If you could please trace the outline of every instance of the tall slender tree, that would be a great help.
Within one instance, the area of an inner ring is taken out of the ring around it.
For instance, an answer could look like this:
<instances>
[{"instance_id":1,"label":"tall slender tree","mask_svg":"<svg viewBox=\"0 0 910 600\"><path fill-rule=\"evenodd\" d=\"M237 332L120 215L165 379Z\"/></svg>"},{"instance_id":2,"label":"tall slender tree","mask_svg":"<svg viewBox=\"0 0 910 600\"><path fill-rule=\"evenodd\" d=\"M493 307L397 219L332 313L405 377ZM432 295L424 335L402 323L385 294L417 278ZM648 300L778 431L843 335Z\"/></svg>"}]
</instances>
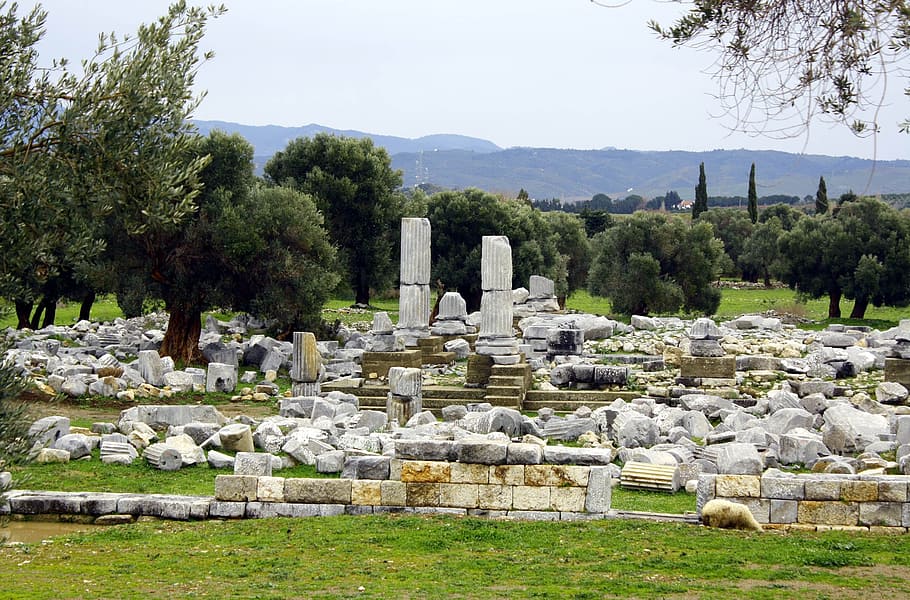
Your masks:
<instances>
[{"instance_id":1,"label":"tall slender tree","mask_svg":"<svg viewBox=\"0 0 910 600\"><path fill-rule=\"evenodd\" d=\"M817 215L824 214L828 211L829 206L826 185L826 183L823 176L821 176L819 182L816 194L815 207L815 212Z\"/></svg>"},{"instance_id":2,"label":"tall slender tree","mask_svg":"<svg viewBox=\"0 0 910 600\"><path fill-rule=\"evenodd\" d=\"M693 220L698 218L702 213L708 210L707 201L707 190L704 163L702 162L699 167L699 179L698 184L695 189L695 200L693 205L692 214Z\"/></svg>"},{"instance_id":3,"label":"tall slender tree","mask_svg":"<svg viewBox=\"0 0 910 600\"><path fill-rule=\"evenodd\" d=\"M750 220L754 225L758 219L758 211L757 196L755 180L755 164L752 163L749 176L748 195L748 209Z\"/></svg>"}]
</instances>

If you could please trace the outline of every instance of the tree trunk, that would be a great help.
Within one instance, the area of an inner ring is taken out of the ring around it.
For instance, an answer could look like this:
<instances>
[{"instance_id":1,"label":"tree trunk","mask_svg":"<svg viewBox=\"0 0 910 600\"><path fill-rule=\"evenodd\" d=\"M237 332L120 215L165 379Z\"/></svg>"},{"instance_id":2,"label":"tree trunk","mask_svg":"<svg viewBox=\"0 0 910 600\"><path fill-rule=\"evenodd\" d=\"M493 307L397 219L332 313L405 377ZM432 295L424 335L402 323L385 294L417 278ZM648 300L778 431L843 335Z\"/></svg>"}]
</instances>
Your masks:
<instances>
[{"instance_id":1,"label":"tree trunk","mask_svg":"<svg viewBox=\"0 0 910 600\"><path fill-rule=\"evenodd\" d=\"M767 289L771 287L770 274L766 271L764 275L763 281L764 285Z\"/></svg>"},{"instance_id":2,"label":"tree trunk","mask_svg":"<svg viewBox=\"0 0 910 600\"><path fill-rule=\"evenodd\" d=\"M185 366L200 362L202 357L199 347L199 342L201 331L201 309L194 307L189 308L177 307L169 310L169 323L159 353L163 356L169 356L178 364Z\"/></svg>"},{"instance_id":3,"label":"tree trunk","mask_svg":"<svg viewBox=\"0 0 910 600\"><path fill-rule=\"evenodd\" d=\"M856 299L852 310L850 316L851 319L864 319L865 311L867 310L869 303L868 297L864 298L858 298Z\"/></svg>"},{"instance_id":4,"label":"tree trunk","mask_svg":"<svg viewBox=\"0 0 910 600\"><path fill-rule=\"evenodd\" d=\"M53 325L55 321L57 302L55 301L46 305L44 319L41 327L47 327Z\"/></svg>"},{"instance_id":5,"label":"tree trunk","mask_svg":"<svg viewBox=\"0 0 910 600\"><path fill-rule=\"evenodd\" d=\"M90 320L90 312L97 295L94 290L88 290L83 297L79 314L79 320Z\"/></svg>"},{"instance_id":6,"label":"tree trunk","mask_svg":"<svg viewBox=\"0 0 910 600\"><path fill-rule=\"evenodd\" d=\"M46 298L42 297L30 319L29 327L34 330L39 329L39 325L41 316L44 311L45 307L45 302Z\"/></svg>"},{"instance_id":7,"label":"tree trunk","mask_svg":"<svg viewBox=\"0 0 910 600\"><path fill-rule=\"evenodd\" d=\"M361 304L367 306L369 305L370 295L370 288L366 272L363 270L357 275L357 279L355 293L355 304Z\"/></svg>"},{"instance_id":8,"label":"tree trunk","mask_svg":"<svg viewBox=\"0 0 910 600\"><path fill-rule=\"evenodd\" d=\"M15 308L17 319L17 329L26 329L31 328L30 317L33 303L17 300L15 302Z\"/></svg>"},{"instance_id":9,"label":"tree trunk","mask_svg":"<svg viewBox=\"0 0 910 600\"><path fill-rule=\"evenodd\" d=\"M840 301L842 293L839 289L834 291L829 291L829 301L828 318L841 318Z\"/></svg>"}]
</instances>

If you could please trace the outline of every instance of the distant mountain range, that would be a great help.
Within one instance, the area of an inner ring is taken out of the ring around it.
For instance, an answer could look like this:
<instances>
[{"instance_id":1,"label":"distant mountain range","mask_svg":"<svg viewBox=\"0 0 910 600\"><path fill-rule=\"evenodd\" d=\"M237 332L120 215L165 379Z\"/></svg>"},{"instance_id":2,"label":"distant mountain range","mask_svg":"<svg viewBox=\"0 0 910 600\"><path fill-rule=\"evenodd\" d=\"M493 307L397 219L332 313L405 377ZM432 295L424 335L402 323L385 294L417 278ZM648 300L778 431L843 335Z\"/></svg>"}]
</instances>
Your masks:
<instances>
[{"instance_id":1,"label":"distant mountain range","mask_svg":"<svg viewBox=\"0 0 910 600\"><path fill-rule=\"evenodd\" d=\"M515 195L522 187L535 199L559 198L564 201L590 199L594 194L603 193L617 199L634 193L649 198L675 189L683 199L693 198L699 163L705 162L709 196L746 196L750 166L754 161L759 196L782 194L796 196L814 195L820 175L825 178L830 198L852 190L859 194L910 193L910 160L880 161L840 156L804 155L773 151L715 150L707 152L515 148L503 149L488 140L457 135L441 134L412 139L347 130L338 130L314 124L301 127L252 126L220 121L196 121L195 125L203 135L215 128L240 134L254 146L258 173L272 155L297 137L311 137L320 132L359 138L371 137L376 145L386 148L392 158L393 167L403 171L405 185L409 187L422 183L448 188L476 187L489 191Z\"/></svg>"}]
</instances>

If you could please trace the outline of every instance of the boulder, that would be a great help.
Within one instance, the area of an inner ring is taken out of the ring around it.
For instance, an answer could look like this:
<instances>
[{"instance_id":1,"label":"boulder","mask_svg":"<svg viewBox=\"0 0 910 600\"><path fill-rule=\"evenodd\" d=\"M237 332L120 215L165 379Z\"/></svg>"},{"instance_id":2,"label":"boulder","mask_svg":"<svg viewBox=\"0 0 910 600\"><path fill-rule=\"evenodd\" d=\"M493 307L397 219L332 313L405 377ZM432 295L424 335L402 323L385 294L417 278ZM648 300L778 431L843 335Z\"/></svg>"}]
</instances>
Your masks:
<instances>
[{"instance_id":1,"label":"boulder","mask_svg":"<svg viewBox=\"0 0 910 600\"><path fill-rule=\"evenodd\" d=\"M717 455L716 462L718 473L744 475L761 475L764 469L764 462L753 444L737 443L727 443L716 446Z\"/></svg>"}]
</instances>

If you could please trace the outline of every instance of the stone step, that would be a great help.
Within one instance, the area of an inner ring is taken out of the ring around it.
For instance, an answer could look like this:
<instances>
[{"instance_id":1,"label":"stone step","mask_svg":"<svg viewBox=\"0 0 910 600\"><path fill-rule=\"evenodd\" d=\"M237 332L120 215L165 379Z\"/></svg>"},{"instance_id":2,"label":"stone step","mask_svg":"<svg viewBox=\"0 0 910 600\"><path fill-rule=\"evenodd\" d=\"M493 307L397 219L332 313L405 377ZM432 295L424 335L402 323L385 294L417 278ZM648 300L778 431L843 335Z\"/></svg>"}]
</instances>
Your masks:
<instances>
[{"instance_id":1,"label":"stone step","mask_svg":"<svg viewBox=\"0 0 910 600\"><path fill-rule=\"evenodd\" d=\"M522 390L521 386L491 385L486 386L486 396L495 396L512 397L516 399L516 401L520 401L522 394Z\"/></svg>"},{"instance_id":2,"label":"stone step","mask_svg":"<svg viewBox=\"0 0 910 600\"><path fill-rule=\"evenodd\" d=\"M678 466L660 465L630 461L625 464L621 472L620 483L623 487L635 489L675 492L680 488Z\"/></svg>"},{"instance_id":3,"label":"stone step","mask_svg":"<svg viewBox=\"0 0 910 600\"><path fill-rule=\"evenodd\" d=\"M521 389L523 394L526 391L525 386L525 382L522 377L504 376L495 375L490 377L487 387L496 386L502 386L517 387Z\"/></svg>"},{"instance_id":4,"label":"stone step","mask_svg":"<svg viewBox=\"0 0 910 600\"><path fill-rule=\"evenodd\" d=\"M518 409L521 408L517 397L511 396L500 396L488 395L483 398L483 401L495 406L499 406Z\"/></svg>"},{"instance_id":5,"label":"stone step","mask_svg":"<svg viewBox=\"0 0 910 600\"><path fill-rule=\"evenodd\" d=\"M454 363L456 359L456 356L454 352L441 351L439 352L424 354L422 360L423 365L446 365Z\"/></svg>"}]
</instances>

